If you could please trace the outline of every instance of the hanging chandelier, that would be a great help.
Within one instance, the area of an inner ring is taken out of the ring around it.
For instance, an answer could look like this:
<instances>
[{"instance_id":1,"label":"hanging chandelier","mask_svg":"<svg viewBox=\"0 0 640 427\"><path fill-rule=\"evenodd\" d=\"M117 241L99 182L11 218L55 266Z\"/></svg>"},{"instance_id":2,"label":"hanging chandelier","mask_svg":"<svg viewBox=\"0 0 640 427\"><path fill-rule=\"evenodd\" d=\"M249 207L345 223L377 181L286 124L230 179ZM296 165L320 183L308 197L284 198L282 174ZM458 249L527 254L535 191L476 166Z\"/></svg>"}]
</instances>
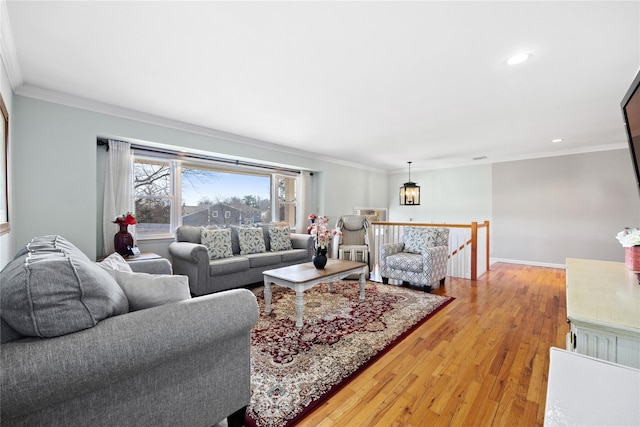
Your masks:
<instances>
[{"instance_id":1,"label":"hanging chandelier","mask_svg":"<svg viewBox=\"0 0 640 427\"><path fill-rule=\"evenodd\" d=\"M420 205L420 187L416 183L411 181L410 173L411 161L408 162L409 168L409 181L405 183L400 188L400 205Z\"/></svg>"}]
</instances>

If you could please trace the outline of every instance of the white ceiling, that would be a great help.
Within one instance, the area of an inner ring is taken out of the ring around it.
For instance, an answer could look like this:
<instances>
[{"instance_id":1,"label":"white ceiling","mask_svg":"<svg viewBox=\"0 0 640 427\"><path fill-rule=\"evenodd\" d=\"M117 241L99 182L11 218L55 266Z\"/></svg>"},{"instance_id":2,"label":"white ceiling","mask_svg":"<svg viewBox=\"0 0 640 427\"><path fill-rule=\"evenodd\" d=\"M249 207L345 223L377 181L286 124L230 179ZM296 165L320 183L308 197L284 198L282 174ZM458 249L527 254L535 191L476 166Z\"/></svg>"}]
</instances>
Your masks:
<instances>
[{"instance_id":1,"label":"white ceiling","mask_svg":"<svg viewBox=\"0 0 640 427\"><path fill-rule=\"evenodd\" d=\"M406 169L406 161L413 161L412 170L471 164L474 157L487 156L480 163L625 147L626 141L619 104L640 66L640 1L523 1L305 2L182 2L8 1L3 26L9 29L15 49L4 47L11 82L17 94L54 99L64 103L96 106L114 114L140 113L242 136L391 171ZM532 53L531 60L517 66L506 65L507 57L522 50Z\"/></svg>"}]
</instances>

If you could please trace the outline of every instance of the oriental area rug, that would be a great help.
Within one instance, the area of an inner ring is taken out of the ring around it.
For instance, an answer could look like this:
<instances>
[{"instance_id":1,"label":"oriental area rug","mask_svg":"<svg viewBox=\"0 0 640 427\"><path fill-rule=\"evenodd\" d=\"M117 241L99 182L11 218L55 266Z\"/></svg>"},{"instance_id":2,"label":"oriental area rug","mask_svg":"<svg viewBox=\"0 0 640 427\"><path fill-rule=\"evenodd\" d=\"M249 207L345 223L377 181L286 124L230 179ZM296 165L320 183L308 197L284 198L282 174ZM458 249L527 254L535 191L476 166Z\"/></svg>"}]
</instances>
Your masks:
<instances>
[{"instance_id":1,"label":"oriental area rug","mask_svg":"<svg viewBox=\"0 0 640 427\"><path fill-rule=\"evenodd\" d=\"M264 302L263 287L254 288L260 310L260 317L251 334L251 402L247 410L246 425L253 427L280 427L293 425L339 389L357 374L451 301L451 297L430 294L419 290L367 281L364 302L359 301L358 281L338 281L333 284L334 292L330 293L327 283L319 284L304 292L304 324L301 330L295 327L295 291L272 284L272 313L268 316L264 314Z\"/></svg>"}]
</instances>

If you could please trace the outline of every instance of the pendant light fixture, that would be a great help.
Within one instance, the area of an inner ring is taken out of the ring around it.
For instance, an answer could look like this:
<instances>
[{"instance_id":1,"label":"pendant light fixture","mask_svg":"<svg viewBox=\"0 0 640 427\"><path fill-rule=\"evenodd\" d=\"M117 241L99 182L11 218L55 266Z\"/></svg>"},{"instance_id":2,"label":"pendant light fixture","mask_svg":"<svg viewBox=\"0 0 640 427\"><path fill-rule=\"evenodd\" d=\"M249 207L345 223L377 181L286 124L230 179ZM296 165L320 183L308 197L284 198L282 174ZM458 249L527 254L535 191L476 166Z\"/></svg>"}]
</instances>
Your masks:
<instances>
[{"instance_id":1,"label":"pendant light fixture","mask_svg":"<svg viewBox=\"0 0 640 427\"><path fill-rule=\"evenodd\" d=\"M420 186L416 185L416 183L411 181L410 173L411 161L408 162L409 168L409 181L405 183L400 189L400 205L420 205Z\"/></svg>"}]
</instances>

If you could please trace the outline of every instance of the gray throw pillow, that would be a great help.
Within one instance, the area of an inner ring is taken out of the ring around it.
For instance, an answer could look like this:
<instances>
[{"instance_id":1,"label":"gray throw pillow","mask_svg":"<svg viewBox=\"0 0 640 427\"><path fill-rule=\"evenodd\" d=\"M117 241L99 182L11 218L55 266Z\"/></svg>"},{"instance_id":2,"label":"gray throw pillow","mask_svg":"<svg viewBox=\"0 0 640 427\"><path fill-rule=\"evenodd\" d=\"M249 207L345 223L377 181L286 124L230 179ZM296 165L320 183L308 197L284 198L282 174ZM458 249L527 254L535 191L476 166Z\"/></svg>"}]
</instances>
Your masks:
<instances>
[{"instance_id":1,"label":"gray throw pillow","mask_svg":"<svg viewBox=\"0 0 640 427\"><path fill-rule=\"evenodd\" d=\"M110 274L90 260L69 242L60 236L42 236L34 239L0 273L0 305L3 319L16 331L24 336L53 337L67 334L95 326L99 321L108 317L128 312L128 302L124 293Z\"/></svg>"},{"instance_id":2,"label":"gray throw pillow","mask_svg":"<svg viewBox=\"0 0 640 427\"><path fill-rule=\"evenodd\" d=\"M139 273L121 271L117 270L115 273L117 283L122 288L126 295L129 302L130 310L134 311L158 306L191 298L188 277L181 275L170 275Z\"/></svg>"}]
</instances>

